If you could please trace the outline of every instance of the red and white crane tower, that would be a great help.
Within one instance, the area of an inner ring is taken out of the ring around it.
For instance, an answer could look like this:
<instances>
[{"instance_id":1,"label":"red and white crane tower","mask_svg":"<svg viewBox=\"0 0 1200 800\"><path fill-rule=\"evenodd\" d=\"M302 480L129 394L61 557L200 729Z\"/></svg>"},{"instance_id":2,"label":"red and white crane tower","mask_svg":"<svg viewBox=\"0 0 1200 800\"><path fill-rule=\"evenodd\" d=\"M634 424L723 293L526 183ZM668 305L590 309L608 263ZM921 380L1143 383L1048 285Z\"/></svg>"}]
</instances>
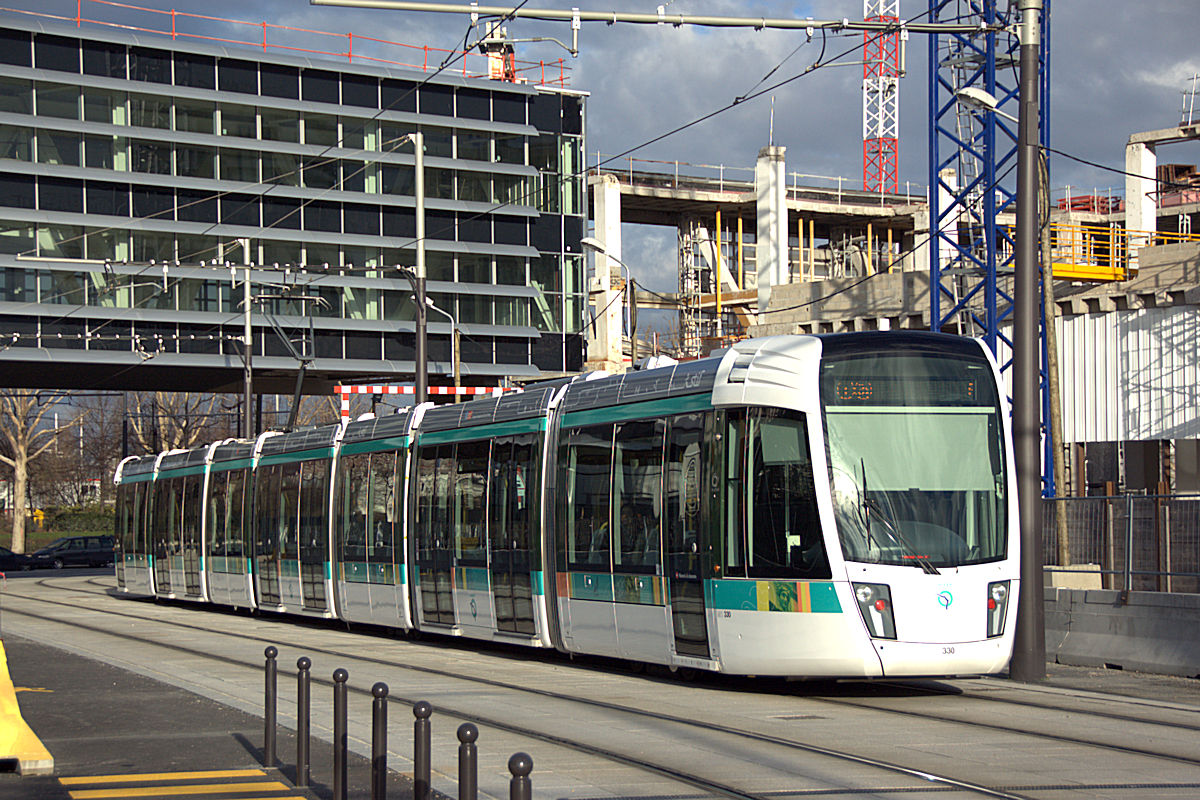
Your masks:
<instances>
[{"instance_id":1,"label":"red and white crane tower","mask_svg":"<svg viewBox=\"0 0 1200 800\"><path fill-rule=\"evenodd\" d=\"M863 92L863 191L895 194L898 190L898 162L899 140L898 114L899 79L902 74L901 51L903 39L907 37L907 31L898 30L885 33L864 30ZM900 23L899 0L864 0L864 21Z\"/></svg>"}]
</instances>

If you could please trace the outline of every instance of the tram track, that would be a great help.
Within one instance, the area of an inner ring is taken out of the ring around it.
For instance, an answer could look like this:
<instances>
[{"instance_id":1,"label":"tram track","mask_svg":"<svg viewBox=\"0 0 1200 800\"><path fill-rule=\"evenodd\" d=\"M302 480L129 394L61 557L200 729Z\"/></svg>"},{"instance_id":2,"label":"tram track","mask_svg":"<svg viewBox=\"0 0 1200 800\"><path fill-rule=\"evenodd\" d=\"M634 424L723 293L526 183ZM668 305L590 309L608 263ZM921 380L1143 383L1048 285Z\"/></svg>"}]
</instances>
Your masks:
<instances>
[{"instance_id":1,"label":"tram track","mask_svg":"<svg viewBox=\"0 0 1200 800\"><path fill-rule=\"evenodd\" d=\"M361 664L374 664L436 677L590 706L598 709L636 715L665 723L700 729L763 744L851 762L926 781L946 789L954 788L983 796L1000 797L1022 797L1012 791L979 785L881 760L737 727L682 717L579 696L567 696L559 692L417 664L408 664L289 641L277 636L266 637L185 622L124 610L104 609L104 613L136 621L156 623L209 634L235 636L239 639L303 649L333 657L350 658ZM723 796L749 799L757 796L717 781L703 780L656 762L523 726L439 704L439 714L557 745L636 768ZM1190 765L1200 765L1200 760L1156 751L999 725L974 723L977 727L1080 746L1099 747L1131 755L1171 760ZM109 635L221 660L247 669L260 670L262 664L242 659L229 659L191 648L24 611L16 611L29 616L101 631ZM974 724L940 715L891 708L864 701L806 697L807 701L919 718L943 724ZM1194 726L1136 718L1114 714L1095 714L1104 718L1189 730ZM73 592L112 597L109 588L95 579L87 581L92 588L70 587ZM93 608L82 603L20 595L12 596L69 608ZM1062 711L1068 709L1015 701L1014 705L1032 705L1044 710ZM955 694L919 686L915 690L929 694ZM393 695L393 700L411 705L419 699ZM52 586L59 576L38 580L39 585ZM304 619L305 623L335 627L326 623ZM186 608L187 603L173 603L167 607ZM332 681L313 679L320 685L332 685ZM971 698L1004 702L1003 698ZM1081 714L1094 713L1086 710L1069 709ZM356 689L357 694L367 696L366 689ZM897 684L879 684L880 689ZM295 622L283 616L280 621Z\"/></svg>"},{"instance_id":2,"label":"tram track","mask_svg":"<svg viewBox=\"0 0 1200 800\"><path fill-rule=\"evenodd\" d=\"M893 762L753 730L587 698L434 668L402 663L288 641L143 615L105 609L103 613L142 622L152 622L195 631L299 649L312 653L348 659L364 664L373 664L506 690L534 694L543 698L587 706L599 710L628 714L665 724L730 737L737 741L765 745L795 754L802 753L881 771L917 782L917 786L872 788L870 793L911 792L924 783L928 789L959 791L979 796L1025 800L1024 795L910 767ZM663 763L530 727L438 702L437 714L523 737L533 739L645 771L717 795L744 800L766 800L779 797L781 792L759 794L748 792L730 784L681 771ZM201 656L244 669L261 671L261 661L228 657L192 647L25 610L8 607L7 611L40 620L91 630L120 639L168 649L189 656ZM67 608L84 608L82 604L25 595L13 596ZM800 789L786 795L801 797L813 793L835 797L842 793L836 789L826 787L818 791ZM423 698L391 694L390 700L411 706ZM370 697L370 689L349 686L351 692L363 698ZM331 687L334 682L313 675L312 683ZM845 795L861 794L864 788L846 788ZM111 596L106 589L94 589L87 593Z\"/></svg>"}]
</instances>

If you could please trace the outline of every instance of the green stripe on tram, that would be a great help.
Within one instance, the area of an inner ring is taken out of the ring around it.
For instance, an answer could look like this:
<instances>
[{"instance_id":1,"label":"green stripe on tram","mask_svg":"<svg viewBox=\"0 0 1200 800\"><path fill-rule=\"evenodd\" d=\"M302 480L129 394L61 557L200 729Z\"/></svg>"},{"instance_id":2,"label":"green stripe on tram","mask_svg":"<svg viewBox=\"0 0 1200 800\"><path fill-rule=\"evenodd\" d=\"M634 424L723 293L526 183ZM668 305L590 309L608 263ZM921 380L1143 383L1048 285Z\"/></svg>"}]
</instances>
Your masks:
<instances>
[{"instance_id":1,"label":"green stripe on tram","mask_svg":"<svg viewBox=\"0 0 1200 800\"><path fill-rule=\"evenodd\" d=\"M259 466L266 466L276 464L326 458L332 458L333 446L327 446L299 451L273 454L260 457Z\"/></svg>"},{"instance_id":2,"label":"green stripe on tram","mask_svg":"<svg viewBox=\"0 0 1200 800\"><path fill-rule=\"evenodd\" d=\"M177 468L161 469L158 474L158 479L165 479L201 475L205 474L206 466L202 464L183 468Z\"/></svg>"},{"instance_id":3,"label":"green stripe on tram","mask_svg":"<svg viewBox=\"0 0 1200 800\"><path fill-rule=\"evenodd\" d=\"M639 402L571 412L563 415L562 427L566 428L685 413L704 410L712 408L711 393L666 398L658 400Z\"/></svg>"},{"instance_id":4,"label":"green stripe on tram","mask_svg":"<svg viewBox=\"0 0 1200 800\"><path fill-rule=\"evenodd\" d=\"M812 613L841 613L842 609L833 582L793 580L754 580L721 579L706 581L706 600L711 607L721 610L741 610L775 612Z\"/></svg>"},{"instance_id":5,"label":"green stripe on tram","mask_svg":"<svg viewBox=\"0 0 1200 800\"><path fill-rule=\"evenodd\" d=\"M467 441L525 433L538 433L546 430L547 420L544 416L529 419L436 431L423 432L419 434L419 445L432 445L462 441Z\"/></svg>"},{"instance_id":6,"label":"green stripe on tram","mask_svg":"<svg viewBox=\"0 0 1200 800\"><path fill-rule=\"evenodd\" d=\"M349 455L385 451L403 450L408 447L410 439L409 435L403 435L346 444L341 447L341 455Z\"/></svg>"},{"instance_id":7,"label":"green stripe on tram","mask_svg":"<svg viewBox=\"0 0 1200 800\"><path fill-rule=\"evenodd\" d=\"M121 484L130 483L148 482L154 479L154 474L151 472L128 475L122 475Z\"/></svg>"},{"instance_id":8,"label":"green stripe on tram","mask_svg":"<svg viewBox=\"0 0 1200 800\"><path fill-rule=\"evenodd\" d=\"M252 460L248 458L229 461L214 461L210 467L213 472L227 471L231 470L249 468L252 464Z\"/></svg>"}]
</instances>

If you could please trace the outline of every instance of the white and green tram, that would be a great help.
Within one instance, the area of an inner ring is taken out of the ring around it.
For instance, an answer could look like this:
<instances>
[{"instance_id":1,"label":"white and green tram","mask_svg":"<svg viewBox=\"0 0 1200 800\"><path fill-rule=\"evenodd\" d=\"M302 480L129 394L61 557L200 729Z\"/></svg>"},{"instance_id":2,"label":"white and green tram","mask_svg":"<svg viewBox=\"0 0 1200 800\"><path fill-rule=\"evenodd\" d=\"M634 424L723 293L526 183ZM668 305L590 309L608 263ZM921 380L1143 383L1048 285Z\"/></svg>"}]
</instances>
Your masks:
<instances>
[{"instance_id":1,"label":"white and green tram","mask_svg":"<svg viewBox=\"0 0 1200 800\"><path fill-rule=\"evenodd\" d=\"M1008 416L994 361L978 341L937 334L898 332L764 338L740 342L718 357L610 376L595 375L531 386L525 392L453 405L425 405L393 415L126 460L118 467L117 576L121 592L321 617L733 674L809 677L940 676L999 672L1011 655L1019 571L1016 502Z\"/></svg>"}]
</instances>

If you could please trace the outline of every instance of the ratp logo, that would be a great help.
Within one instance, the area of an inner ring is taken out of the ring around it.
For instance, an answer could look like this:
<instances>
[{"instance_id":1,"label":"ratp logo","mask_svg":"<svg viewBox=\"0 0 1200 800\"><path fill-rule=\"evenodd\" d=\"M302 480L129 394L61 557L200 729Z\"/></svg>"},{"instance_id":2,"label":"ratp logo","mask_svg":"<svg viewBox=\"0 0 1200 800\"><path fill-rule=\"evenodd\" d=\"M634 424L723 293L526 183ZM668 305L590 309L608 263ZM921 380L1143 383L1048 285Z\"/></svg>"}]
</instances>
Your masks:
<instances>
[{"instance_id":1,"label":"ratp logo","mask_svg":"<svg viewBox=\"0 0 1200 800\"><path fill-rule=\"evenodd\" d=\"M941 590L937 596L937 601L944 609L948 610L954 601L953 594L948 590Z\"/></svg>"}]
</instances>

